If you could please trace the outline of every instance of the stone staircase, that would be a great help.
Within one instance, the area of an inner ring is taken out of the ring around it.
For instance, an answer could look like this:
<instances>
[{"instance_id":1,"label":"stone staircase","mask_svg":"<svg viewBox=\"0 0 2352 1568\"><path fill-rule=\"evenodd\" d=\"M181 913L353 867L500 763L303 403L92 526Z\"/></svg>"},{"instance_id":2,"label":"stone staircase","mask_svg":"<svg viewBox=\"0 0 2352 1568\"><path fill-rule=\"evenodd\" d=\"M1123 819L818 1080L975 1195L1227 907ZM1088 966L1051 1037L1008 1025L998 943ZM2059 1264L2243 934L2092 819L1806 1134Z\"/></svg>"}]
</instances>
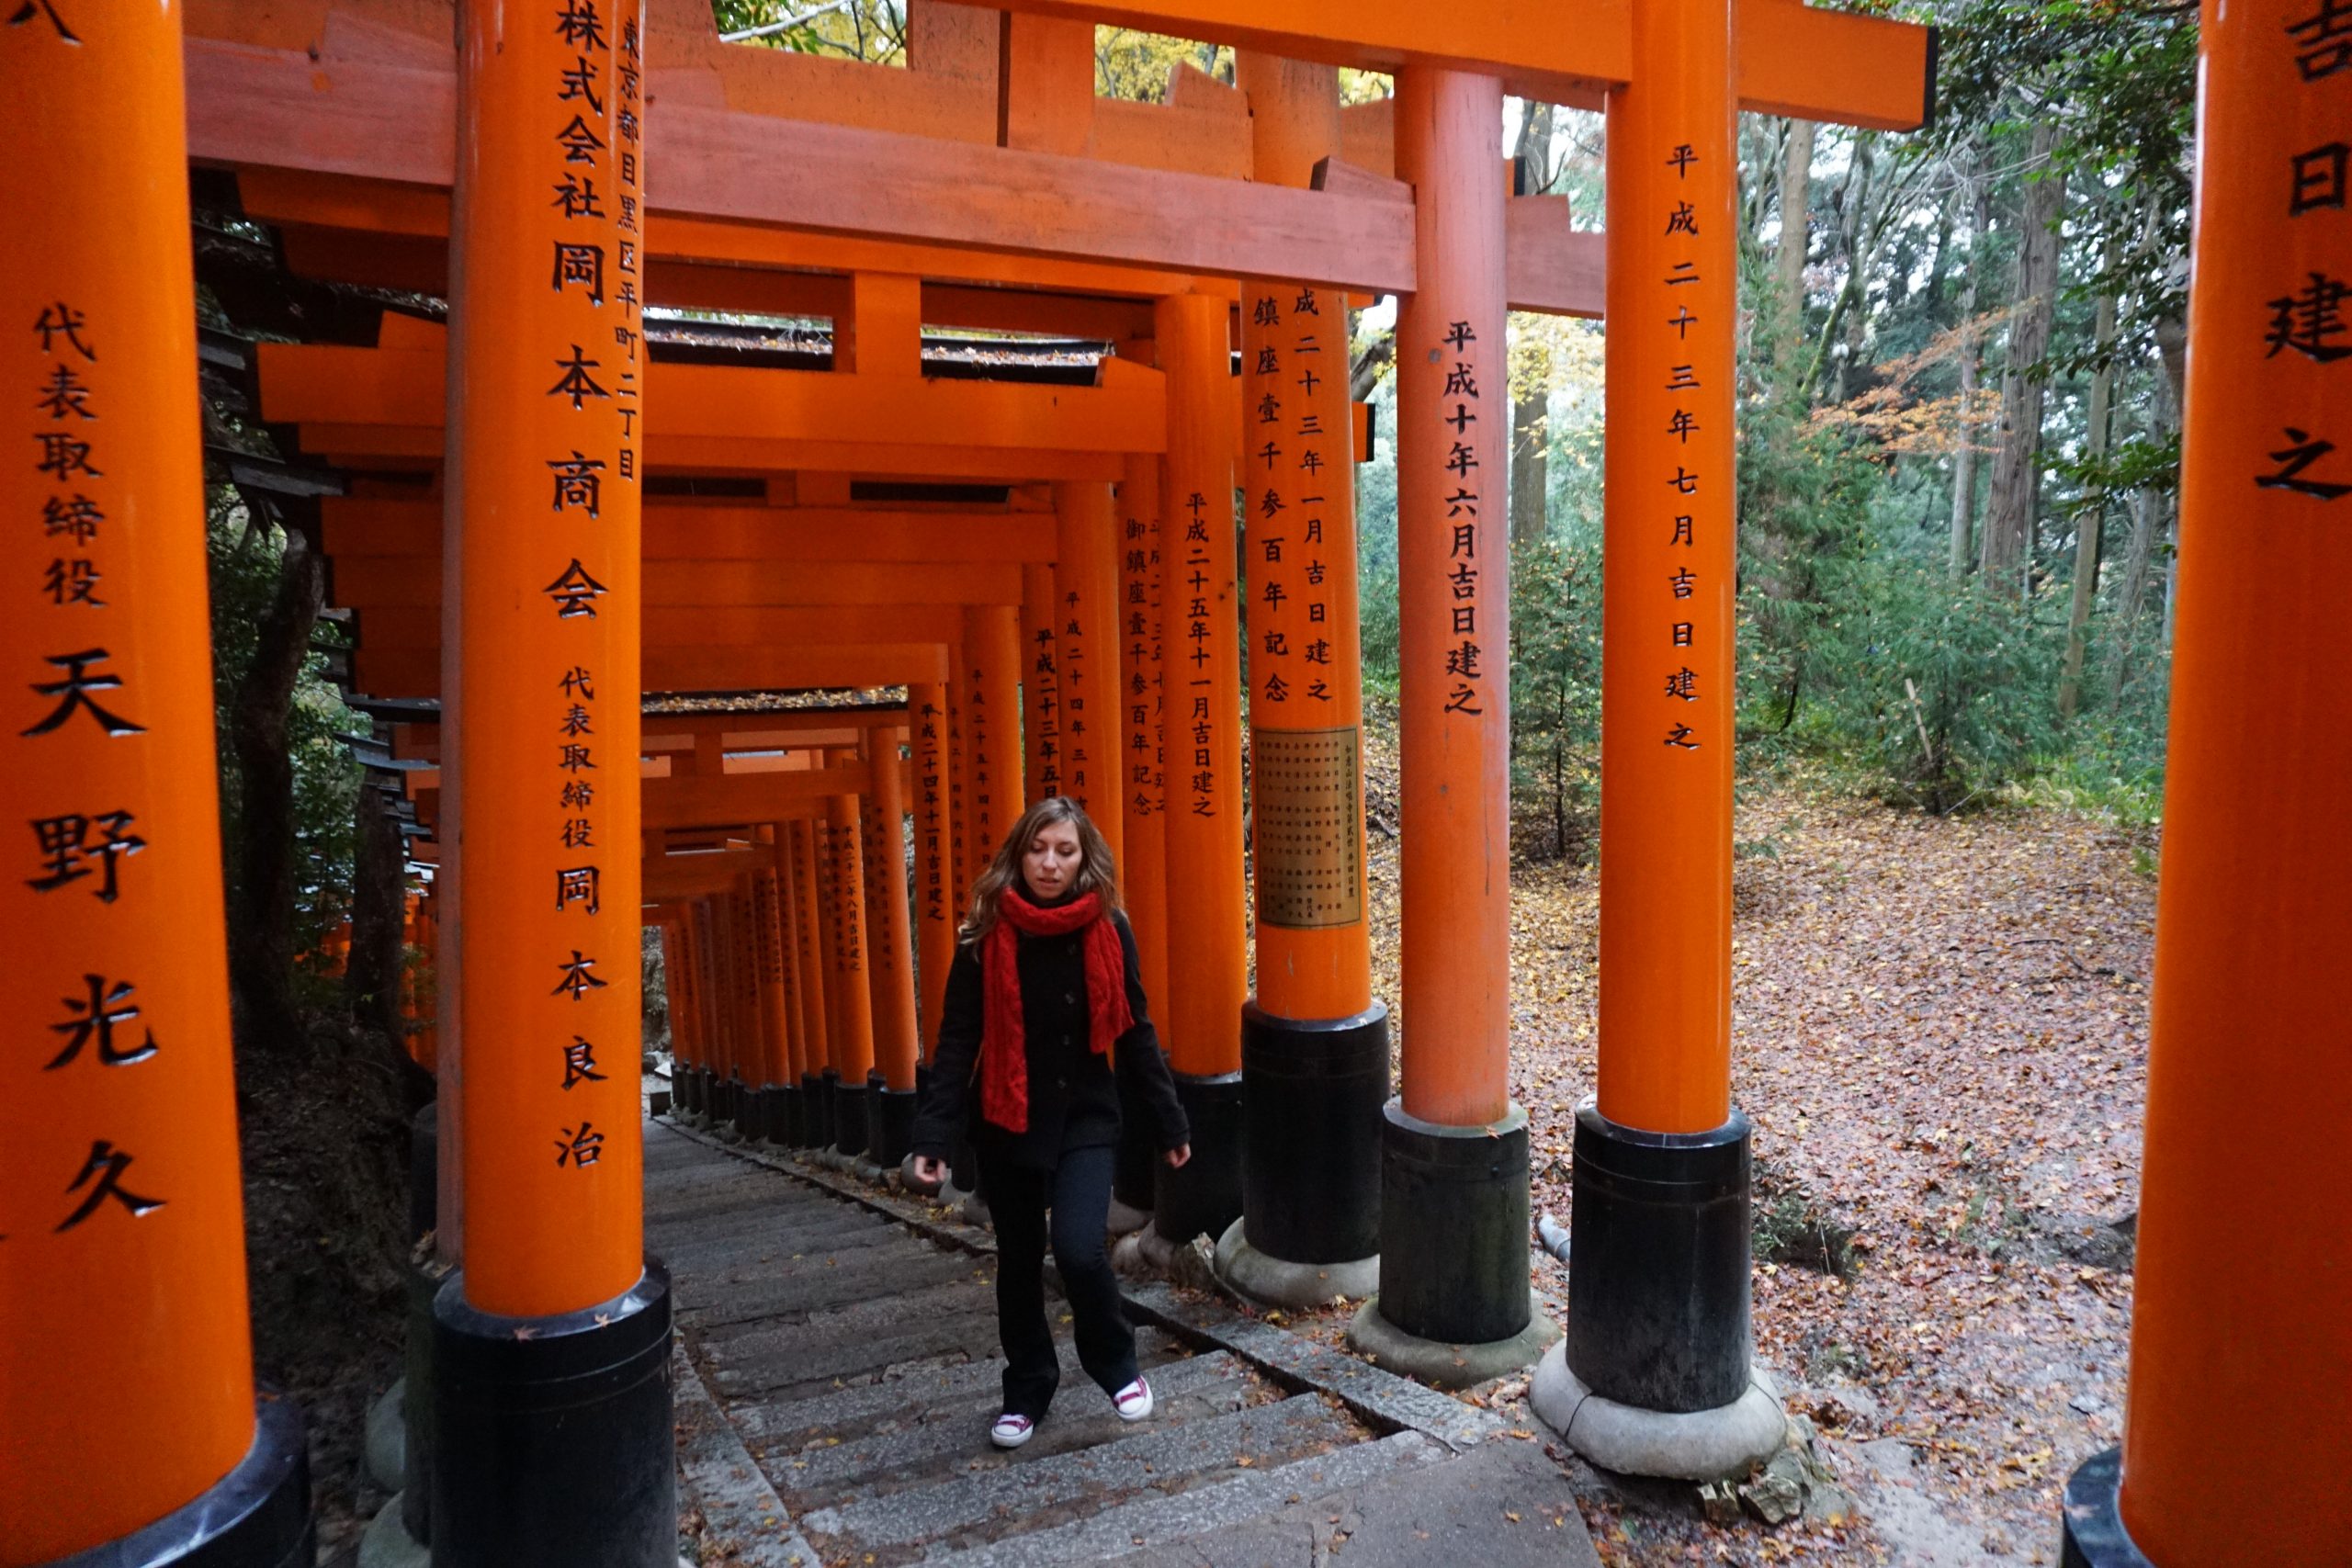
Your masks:
<instances>
[{"instance_id":1,"label":"stone staircase","mask_svg":"<svg viewBox=\"0 0 2352 1568\"><path fill-rule=\"evenodd\" d=\"M646 1130L648 1246L673 1269L681 1348L680 1422L686 1501L700 1509L704 1561L756 1568L890 1568L916 1562L989 1568L1110 1561L1188 1568L1307 1568L1343 1550L1350 1563L1597 1564L1566 1480L1536 1444L1489 1434L1497 1425L1415 1418L1431 1395L1351 1363L1337 1379L1317 1373L1330 1353L1264 1354L1262 1324L1221 1348L1216 1332L1139 1304L1141 1355L1159 1404L1151 1421L1125 1426L1077 1365L1065 1339L1062 1392L1031 1443L1009 1454L989 1446L985 1429L999 1407L992 1268L981 1232L955 1236L892 1216L884 1200L857 1201L845 1179L723 1148L656 1120ZM1363 1392L1365 1376L1398 1385L1397 1417Z\"/></svg>"}]
</instances>

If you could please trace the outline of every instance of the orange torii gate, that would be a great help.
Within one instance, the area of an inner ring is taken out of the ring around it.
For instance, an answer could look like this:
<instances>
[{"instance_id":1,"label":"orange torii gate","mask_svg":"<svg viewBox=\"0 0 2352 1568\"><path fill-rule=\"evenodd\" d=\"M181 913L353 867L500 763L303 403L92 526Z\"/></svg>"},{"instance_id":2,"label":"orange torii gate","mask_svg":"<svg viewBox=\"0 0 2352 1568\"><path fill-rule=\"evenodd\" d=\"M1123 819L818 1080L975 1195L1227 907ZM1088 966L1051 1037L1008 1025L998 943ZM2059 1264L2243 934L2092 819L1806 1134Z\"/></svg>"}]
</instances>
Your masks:
<instances>
[{"instance_id":1,"label":"orange torii gate","mask_svg":"<svg viewBox=\"0 0 2352 1568\"><path fill-rule=\"evenodd\" d=\"M591 1035L629 1016L636 965L596 963L638 900L639 770L580 776L638 745L639 626L660 602L662 561L639 568L639 487L655 465L1118 480L1145 443L1052 427L1067 467L1042 474L986 439L922 457L858 441L862 420L916 412L984 430L1000 415L876 360L866 314L907 318L906 287L846 283L851 365L820 384L789 387L650 364L642 344L658 235L682 288L725 299L763 255L822 249L770 231L816 228L896 251L832 270L921 277L938 251L1057 254L1011 269L1015 281L1076 266L1182 274L1108 310L1149 309L1170 430L1159 499L1163 717L1164 877L1173 1050L1210 1144L1237 1120L1242 989L1238 575L1228 501L1243 455L1226 365L1230 293L1200 273L1409 297L1400 323L1406 628L1407 995L1424 1031L1407 1037L1402 1097L1385 1120L1382 1297L1357 1325L1393 1364L1466 1365L1453 1342L1521 1359L1535 1337L1526 1307L1525 1132L1507 1100L1507 707L1498 659L1468 639L1502 646L1508 576L1476 519L1476 483L1503 464L1498 424L1477 423L1465 385L1499 377L1505 309L1598 310L1592 239L1566 235L1561 207L1505 197L1492 134L1503 86L1612 107L1691 71L1645 42L1644 10L1613 3L1550 30L1491 5L1443 14L1307 0L1271 19L1227 1L1108 9L1043 0L1012 9L1122 19L1290 58L1399 69L1390 179L1371 116L1342 117L1341 152L1308 178L1245 180L1249 132L1227 107L1186 121L1101 109L1017 24L996 75L974 53L989 14L915 6L974 91L910 78L828 123L779 115L809 73L791 61L698 55L708 29L616 0L526 16L460 0L457 54L367 23L365 6L327 6L328 38L270 18L258 38L190 43L192 153L242 168L341 176L369 210L311 225L322 254L393 227L416 243L382 265L440 265L454 309L447 348L336 361L355 420L302 420L304 446L384 471L448 462L444 635L415 649L446 671L449 1034L445 1245L464 1267L439 1303L441 1430L458 1438L435 1469L435 1554L443 1562L664 1562L670 1549L666 1290L639 1243L635 1128ZM1895 126L1917 123L1924 34L1775 0L1747 0L1736 93L1753 106ZM1013 606L989 604L916 683L945 685L973 858L1012 804ZM721 968L750 968L707 900L685 922L702 1029L730 1038L761 1007L753 986L720 1008ZM1231 1214L1242 1201L1234 1167L1208 1158L1160 1192L1162 1211ZM104 126L98 142L176 166L177 116ZM729 91L654 91L665 43ZM566 1387L587 1360L633 1371L582 1404ZM605 96L585 108L559 95L576 61L595 65ZM1703 1079L1717 1055L1676 1037L1659 1046ZM1720 989L1708 951L1657 963ZM691 667L750 680L742 645ZM10 66L52 39L39 25L12 30ZM1724 1342L1732 1303L1711 1300L1700 1337ZM1709 833L1727 816L1728 790L1695 799ZM780 412L820 430L815 441L765 434ZM561 742L544 748L534 714L556 699ZM1733 55L1702 85L1729 112ZM815 835L793 831L794 852L814 890ZM850 902L801 923L839 939ZM993 136L962 117L981 101L1003 111ZM1110 361L1104 393L1147 372ZM533 982L544 946L562 981Z\"/></svg>"}]
</instances>

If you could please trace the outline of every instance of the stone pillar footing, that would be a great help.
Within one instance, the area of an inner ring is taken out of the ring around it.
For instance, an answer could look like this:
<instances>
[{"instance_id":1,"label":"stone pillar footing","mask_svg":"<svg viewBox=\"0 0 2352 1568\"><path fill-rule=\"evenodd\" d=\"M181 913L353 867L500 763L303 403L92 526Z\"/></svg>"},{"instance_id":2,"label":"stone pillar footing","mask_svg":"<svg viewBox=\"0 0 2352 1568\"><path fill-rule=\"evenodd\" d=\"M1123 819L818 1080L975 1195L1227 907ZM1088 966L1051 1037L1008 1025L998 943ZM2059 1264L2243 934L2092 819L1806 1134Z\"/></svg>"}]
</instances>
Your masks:
<instances>
[{"instance_id":1,"label":"stone pillar footing","mask_svg":"<svg viewBox=\"0 0 2352 1568\"><path fill-rule=\"evenodd\" d=\"M2070 1475L2064 1491L2062 1513L2062 1568L2154 1568L2153 1562L2132 1540L2120 1513L2120 1448L2110 1448L2090 1457Z\"/></svg>"},{"instance_id":2,"label":"stone pillar footing","mask_svg":"<svg viewBox=\"0 0 2352 1568\"><path fill-rule=\"evenodd\" d=\"M1240 1073L1199 1077L1173 1074L1176 1091L1190 1122L1192 1156L1182 1168L1170 1168L1162 1162L1156 1166L1157 1190L1153 1207L1153 1228L1162 1239L1179 1246L1200 1235L1219 1235L1242 1212L1243 1089Z\"/></svg>"},{"instance_id":3,"label":"stone pillar footing","mask_svg":"<svg viewBox=\"0 0 2352 1568\"><path fill-rule=\"evenodd\" d=\"M300 1410L291 1400L265 1393L256 1402L256 1431L246 1455L226 1476L186 1505L137 1532L55 1561L48 1568L311 1568L316 1550L311 1506L306 1441Z\"/></svg>"},{"instance_id":4,"label":"stone pillar footing","mask_svg":"<svg viewBox=\"0 0 2352 1568\"><path fill-rule=\"evenodd\" d=\"M1566 1360L1583 1387L1620 1404L1663 1414L1712 1411L1738 1402L1749 1385L1749 1125L1736 1109L1722 1126L1697 1134L1650 1134L1609 1122L1589 1099L1577 1111Z\"/></svg>"},{"instance_id":5,"label":"stone pillar footing","mask_svg":"<svg viewBox=\"0 0 2352 1568\"><path fill-rule=\"evenodd\" d=\"M668 1361L672 1343L670 1280L665 1268L650 1258L638 1282L620 1298L576 1312L522 1320L481 1313L464 1300L462 1270L450 1278L435 1303L435 1431L432 1557L436 1568L675 1568L677 1519Z\"/></svg>"},{"instance_id":6,"label":"stone pillar footing","mask_svg":"<svg viewBox=\"0 0 2352 1568\"><path fill-rule=\"evenodd\" d=\"M1153 1223L1153 1213L1150 1209L1134 1207L1117 1196L1115 1190L1109 1205L1105 1230L1112 1235L1126 1235L1145 1229Z\"/></svg>"},{"instance_id":7,"label":"stone pillar footing","mask_svg":"<svg viewBox=\"0 0 2352 1568\"><path fill-rule=\"evenodd\" d=\"M1377 1293L1379 1276L1379 1255L1336 1262L1299 1262L1275 1257L1255 1247L1245 1233L1250 1221L1247 1215L1230 1224L1215 1247L1214 1267L1217 1279L1235 1292L1263 1304L1292 1309L1330 1305L1336 1297L1361 1300Z\"/></svg>"},{"instance_id":8,"label":"stone pillar footing","mask_svg":"<svg viewBox=\"0 0 2352 1568\"><path fill-rule=\"evenodd\" d=\"M1537 1415L1583 1457L1602 1469L1621 1473L1703 1482L1742 1477L1781 1450L1787 1422L1775 1389L1760 1373L1754 1373L1738 1397L1720 1406L1695 1411L1664 1412L1620 1403L1591 1392L1570 1369L1565 1342L1551 1348L1531 1382L1530 1401Z\"/></svg>"},{"instance_id":9,"label":"stone pillar footing","mask_svg":"<svg viewBox=\"0 0 2352 1568\"><path fill-rule=\"evenodd\" d=\"M1309 1265L1353 1265L1376 1257L1380 1247L1383 1110L1389 1099L1389 1012L1379 1003L1351 1018L1304 1021L1275 1017L1251 1002L1242 1011L1244 1209L1250 1249L1271 1262Z\"/></svg>"},{"instance_id":10,"label":"stone pillar footing","mask_svg":"<svg viewBox=\"0 0 2352 1568\"><path fill-rule=\"evenodd\" d=\"M1522 1369L1537 1361L1560 1337L1561 1327L1542 1311L1531 1290L1523 1292L1524 1325L1512 1334L1491 1340L1457 1342L1428 1338L1405 1330L1384 1315L1379 1296L1368 1301L1351 1318L1347 1335L1351 1345L1378 1367L1450 1391L1464 1389Z\"/></svg>"},{"instance_id":11,"label":"stone pillar footing","mask_svg":"<svg viewBox=\"0 0 2352 1568\"><path fill-rule=\"evenodd\" d=\"M368 1526L361 1538L357 1556L358 1568L430 1568L430 1549L417 1540L408 1530L403 1517L406 1492L393 1495Z\"/></svg>"}]
</instances>

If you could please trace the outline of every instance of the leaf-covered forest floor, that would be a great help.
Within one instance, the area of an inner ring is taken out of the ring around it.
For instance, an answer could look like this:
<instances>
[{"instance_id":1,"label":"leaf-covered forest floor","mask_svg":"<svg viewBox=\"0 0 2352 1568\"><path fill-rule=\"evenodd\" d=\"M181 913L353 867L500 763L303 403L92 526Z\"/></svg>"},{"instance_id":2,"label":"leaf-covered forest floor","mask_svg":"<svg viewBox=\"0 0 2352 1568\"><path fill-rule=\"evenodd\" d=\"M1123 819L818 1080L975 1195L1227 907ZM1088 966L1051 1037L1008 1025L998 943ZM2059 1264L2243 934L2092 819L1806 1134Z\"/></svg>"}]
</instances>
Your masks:
<instances>
[{"instance_id":1,"label":"leaf-covered forest floor","mask_svg":"<svg viewBox=\"0 0 2352 1568\"><path fill-rule=\"evenodd\" d=\"M1606 1563L1805 1562L1949 1565L2054 1563L2059 1492L2075 1464L2119 1439L2132 1280L2130 1224L2136 1213L2154 905L2153 843L2086 816L2018 807L1945 820L1894 809L1804 780L1742 786L1735 827L1734 1097L1755 1122L1758 1235L1753 1308L1758 1359L1820 1434L1820 1450L1861 1506L1847 1524L1707 1524L1690 1487L1621 1487L1571 1461ZM1512 1094L1532 1116L1534 1208L1568 1220L1573 1110L1595 1084L1598 868L1555 863L1514 867ZM1396 840L1374 833L1375 992L1396 1003L1397 980ZM1394 824L1395 773L1375 756L1366 787L1374 817ZM1566 1452L1523 1405L1523 1382L1483 1393L1523 1413L1515 1424ZM1534 1284L1565 1307L1566 1269L1537 1251ZM1340 1316L1318 1314L1303 1329L1336 1336Z\"/></svg>"}]
</instances>

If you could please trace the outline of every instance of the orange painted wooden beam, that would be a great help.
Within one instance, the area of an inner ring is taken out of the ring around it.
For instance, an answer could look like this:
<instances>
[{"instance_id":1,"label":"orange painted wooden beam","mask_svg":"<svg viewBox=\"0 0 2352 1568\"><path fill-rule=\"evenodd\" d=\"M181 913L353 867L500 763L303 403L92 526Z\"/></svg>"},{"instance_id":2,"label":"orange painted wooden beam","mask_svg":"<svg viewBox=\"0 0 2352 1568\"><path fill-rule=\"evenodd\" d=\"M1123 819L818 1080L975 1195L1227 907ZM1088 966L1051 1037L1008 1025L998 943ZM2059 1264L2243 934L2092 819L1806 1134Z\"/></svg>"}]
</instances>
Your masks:
<instances>
[{"instance_id":1,"label":"orange painted wooden beam","mask_svg":"<svg viewBox=\"0 0 2352 1568\"><path fill-rule=\"evenodd\" d=\"M946 607L967 604L1019 604L1020 568L1009 565L836 563L819 572L787 561L745 560L714 571L702 563L658 560L645 562L645 603L649 608L703 608L725 605L820 608L904 604ZM333 603L355 608L407 605L430 608L441 603L440 562L434 556L345 557L334 560ZM910 639L921 628L909 626Z\"/></svg>"},{"instance_id":2,"label":"orange painted wooden beam","mask_svg":"<svg viewBox=\"0 0 2352 1568\"><path fill-rule=\"evenodd\" d=\"M1545 101L1598 109L1607 87L1629 81L1633 68L1631 17L1635 0L1477 0L1436 8L1407 0L1288 0L1279 7L1253 0L1004 0L1003 9L1026 16L1073 17L1306 60L1390 72L1408 63L1500 76L1510 93ZM1880 18L1812 8L1792 0L1747 0L1740 12L1736 70L1740 107L1890 130L1916 130L1926 118L1932 49L1929 29Z\"/></svg>"},{"instance_id":3,"label":"orange painted wooden beam","mask_svg":"<svg viewBox=\"0 0 2352 1568\"><path fill-rule=\"evenodd\" d=\"M927 279L926 314L933 324L988 326L989 321L963 321L937 311L931 289L956 287L983 297L1014 289L1054 291L1139 302L1198 285L1188 274L1059 258L1024 257L869 238L816 234L761 225L705 220L673 214L647 231L650 303L669 303L659 288L665 264L728 268L751 276L761 272L842 276L863 270L907 273ZM304 235L305 243L333 233L377 246L405 243L408 267L429 266L425 276L445 280L448 200L446 186L404 184L337 171L247 164L238 167L239 194L247 216Z\"/></svg>"},{"instance_id":4,"label":"orange painted wooden beam","mask_svg":"<svg viewBox=\"0 0 2352 1568\"><path fill-rule=\"evenodd\" d=\"M645 429L650 462L662 463L664 440L741 445L803 441L888 448L904 445L1110 453L1165 450L1165 386L1157 372L1114 360L1102 386L1069 387L655 362L645 370ZM411 432L439 430L446 394L444 355L427 350L274 344L260 346L263 417L279 423L390 426Z\"/></svg>"},{"instance_id":5,"label":"orange painted wooden beam","mask_svg":"<svg viewBox=\"0 0 2352 1568\"><path fill-rule=\"evenodd\" d=\"M679 780L647 784L643 795L647 829L764 822L798 815L801 807L819 808L824 801L843 794L868 794L874 783L867 763L845 761L801 773Z\"/></svg>"},{"instance_id":6,"label":"orange painted wooden beam","mask_svg":"<svg viewBox=\"0 0 2352 1568\"><path fill-rule=\"evenodd\" d=\"M1091 160L669 102L648 123L648 167L663 171L660 186L649 190L650 233L680 218L769 224L867 238L1193 272L1250 273L1383 293L1410 287L1410 231L1375 201L1180 172L1107 164ZM453 170L454 77L425 71L395 71L191 38L188 48L189 154L200 163L284 167L446 187Z\"/></svg>"},{"instance_id":7,"label":"orange painted wooden beam","mask_svg":"<svg viewBox=\"0 0 2352 1568\"><path fill-rule=\"evenodd\" d=\"M897 643L808 649L761 647L645 649L643 670L644 690L662 693L773 692L876 688L944 680L944 653L937 644ZM381 698L431 698L442 695L438 650L398 649L371 653L363 648L353 654L353 686L357 691Z\"/></svg>"},{"instance_id":8,"label":"orange painted wooden beam","mask_svg":"<svg viewBox=\"0 0 2352 1568\"><path fill-rule=\"evenodd\" d=\"M643 614L645 646L650 649L713 648L778 643L796 646L897 644L922 640L925 622L941 615L940 607L908 604L808 608L729 606L652 608ZM440 609L436 606L384 605L366 610L356 616L356 647L370 653L401 649L429 649L440 647ZM855 743L855 733L837 744Z\"/></svg>"},{"instance_id":9,"label":"orange painted wooden beam","mask_svg":"<svg viewBox=\"0 0 2352 1568\"><path fill-rule=\"evenodd\" d=\"M1051 514L705 505L652 502L645 507L644 554L648 560L770 560L810 563L851 561L977 565L1050 561L1057 543ZM440 550L443 513L439 501L329 498L323 502L324 545L330 556L434 555Z\"/></svg>"}]
</instances>

